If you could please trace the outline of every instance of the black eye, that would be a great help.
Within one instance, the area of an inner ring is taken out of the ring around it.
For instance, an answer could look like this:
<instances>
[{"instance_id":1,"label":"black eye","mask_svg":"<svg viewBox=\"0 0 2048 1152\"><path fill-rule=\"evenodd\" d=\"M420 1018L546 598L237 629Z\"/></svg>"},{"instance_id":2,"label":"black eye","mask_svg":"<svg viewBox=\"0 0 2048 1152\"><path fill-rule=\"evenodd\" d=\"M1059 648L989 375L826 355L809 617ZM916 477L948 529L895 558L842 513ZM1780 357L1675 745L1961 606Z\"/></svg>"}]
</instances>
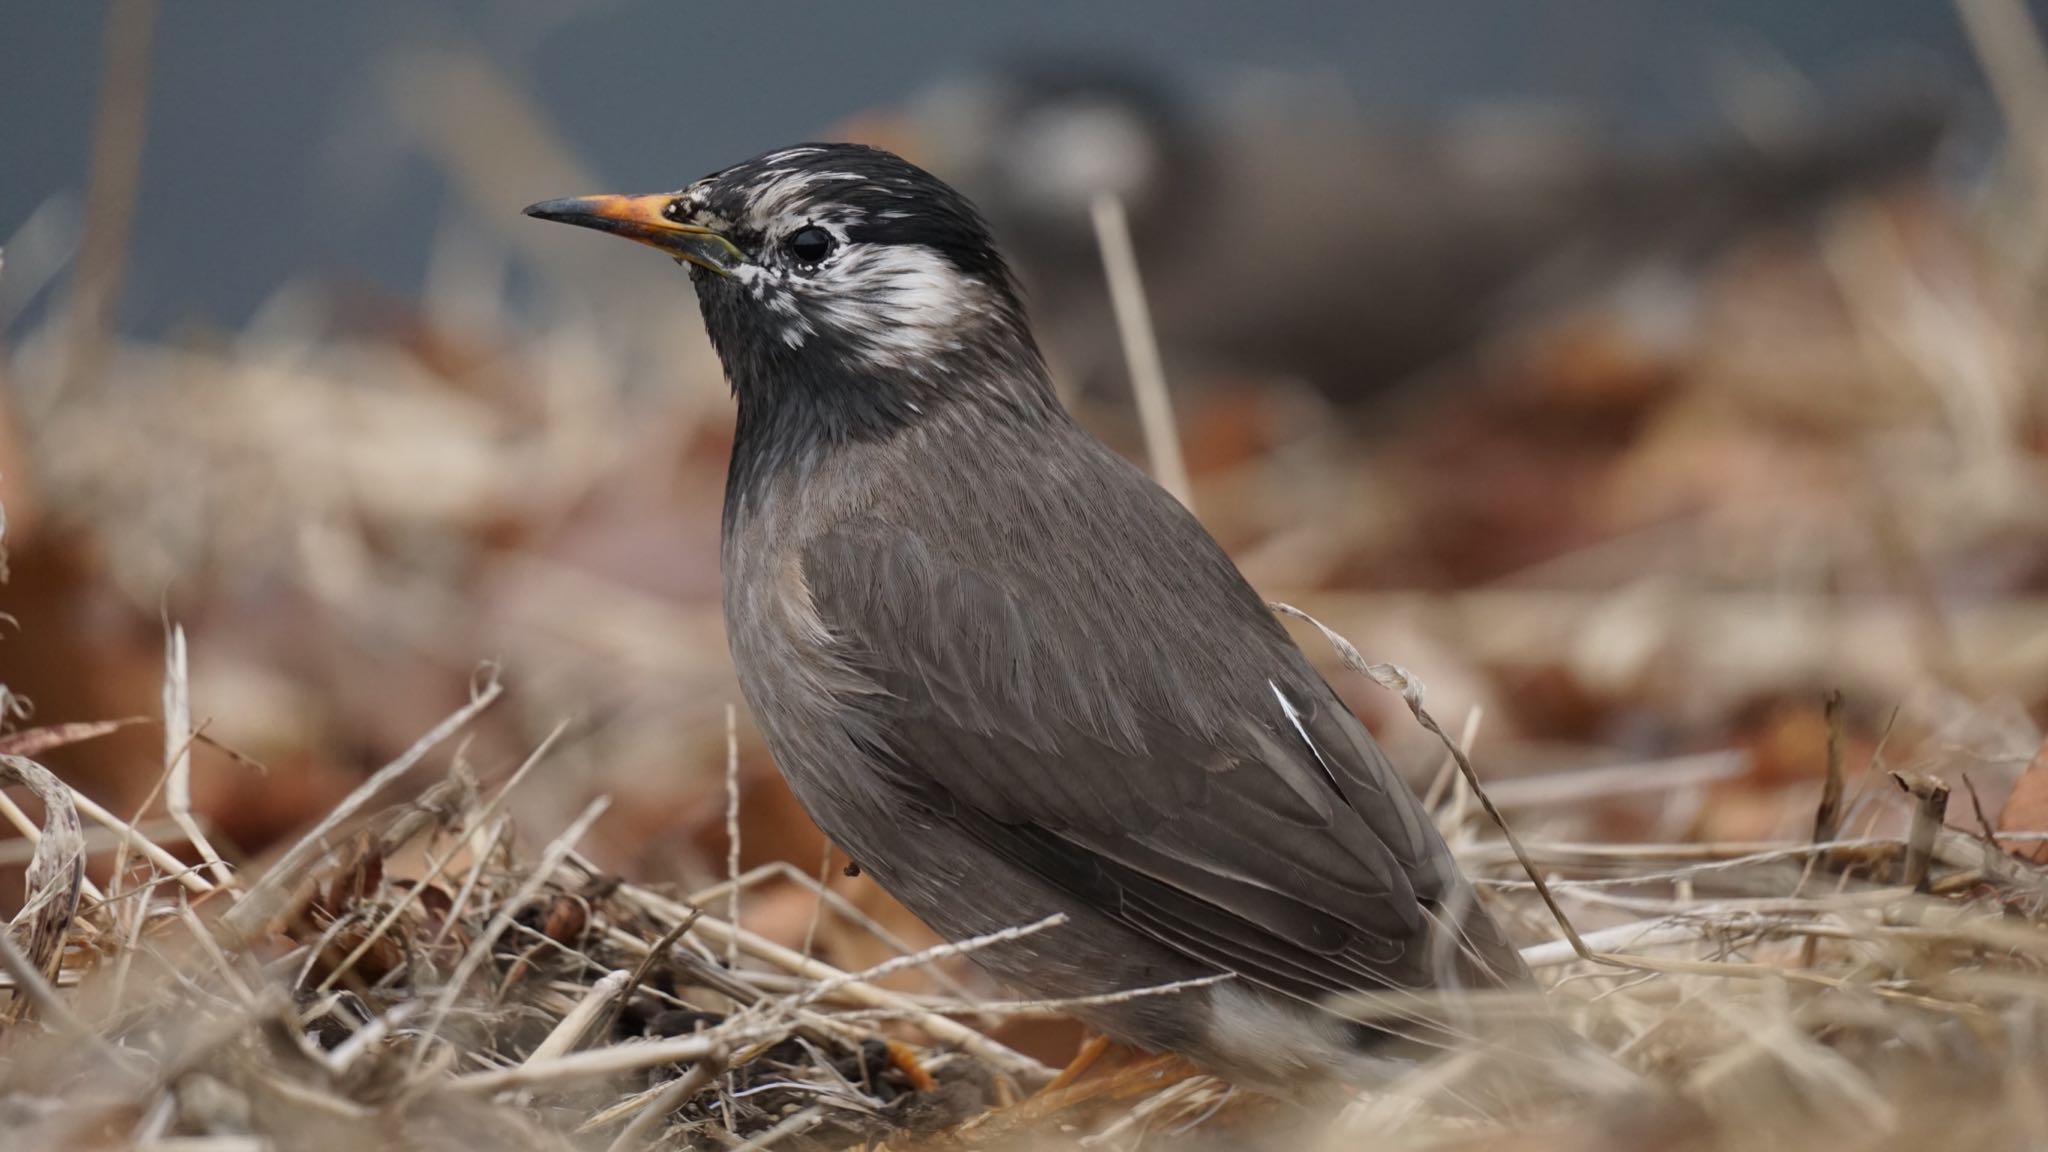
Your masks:
<instances>
[{"instance_id":1,"label":"black eye","mask_svg":"<svg viewBox=\"0 0 2048 1152\"><path fill-rule=\"evenodd\" d=\"M822 227L811 225L799 229L788 237L786 246L791 255L800 263L813 266L818 265L828 257L836 243L832 234Z\"/></svg>"}]
</instances>

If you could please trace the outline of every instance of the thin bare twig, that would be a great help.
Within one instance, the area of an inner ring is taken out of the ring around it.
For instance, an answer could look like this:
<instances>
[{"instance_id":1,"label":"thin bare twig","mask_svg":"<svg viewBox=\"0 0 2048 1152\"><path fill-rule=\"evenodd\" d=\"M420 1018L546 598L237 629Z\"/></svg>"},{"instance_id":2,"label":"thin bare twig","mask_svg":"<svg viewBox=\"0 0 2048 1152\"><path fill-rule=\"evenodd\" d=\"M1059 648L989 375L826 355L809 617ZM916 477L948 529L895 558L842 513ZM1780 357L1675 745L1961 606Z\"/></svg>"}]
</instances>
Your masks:
<instances>
[{"instance_id":1,"label":"thin bare twig","mask_svg":"<svg viewBox=\"0 0 2048 1152\"><path fill-rule=\"evenodd\" d=\"M1203 988L1237 979L1236 974L1228 972L1100 994L1070 997L1012 1000L972 1000L952 1004L934 1001L921 1002L921 1010L1001 1018L1071 1015L1074 1009L1112 1005ZM860 1009L835 1014L835 1020L903 1019L904 1012L883 1009Z\"/></svg>"},{"instance_id":2,"label":"thin bare twig","mask_svg":"<svg viewBox=\"0 0 2048 1152\"><path fill-rule=\"evenodd\" d=\"M825 840L822 844L818 869L815 880L813 909L807 923L800 951L806 958L813 954L816 939L828 898L835 894L830 891L830 870L834 847L830 840Z\"/></svg>"},{"instance_id":3,"label":"thin bare twig","mask_svg":"<svg viewBox=\"0 0 2048 1152\"><path fill-rule=\"evenodd\" d=\"M415 766L432 750L466 725L502 694L502 686L493 674L467 704L443 720L397 758L379 770L341 802L277 861L221 919L226 928L246 937L253 934L280 911L290 888L297 884L315 857L330 850L328 839L334 831Z\"/></svg>"},{"instance_id":4,"label":"thin bare twig","mask_svg":"<svg viewBox=\"0 0 2048 1152\"><path fill-rule=\"evenodd\" d=\"M734 881L723 881L688 894L687 902L700 907L727 893L734 884L753 886L770 879L783 879L812 893L817 900L808 923L802 954L811 956L823 910L828 908L851 924L861 929L899 955L907 955L917 949L846 897L830 888L828 880L832 847L827 841L821 859L819 876L814 877L803 872L787 861L768 861L744 872ZM934 971L932 976L949 991L963 997L971 995L957 979L943 971Z\"/></svg>"},{"instance_id":5,"label":"thin bare twig","mask_svg":"<svg viewBox=\"0 0 2048 1152\"><path fill-rule=\"evenodd\" d=\"M608 973L589 986L572 1010L563 1016L556 1026L528 1056L526 1061L547 1060L569 1053L589 1032L593 1024L614 1007L623 993L629 988L632 974L620 968Z\"/></svg>"},{"instance_id":6,"label":"thin bare twig","mask_svg":"<svg viewBox=\"0 0 2048 1152\"><path fill-rule=\"evenodd\" d=\"M234 884L234 875L210 842L192 814L191 784L192 746L196 734L192 724L187 643L183 625L170 624L166 638L166 667L162 693L166 775L164 790L166 812L196 850L217 886L228 887Z\"/></svg>"},{"instance_id":7,"label":"thin bare twig","mask_svg":"<svg viewBox=\"0 0 2048 1152\"><path fill-rule=\"evenodd\" d=\"M548 845L533 871L495 915L459 961L435 1001L433 1010L415 1048L413 1066L416 1070L422 1066L443 1023L479 967L490 957L493 945L513 924L514 916L531 901L552 878L573 848L608 805L608 797L598 796L592 800L564 832Z\"/></svg>"},{"instance_id":8,"label":"thin bare twig","mask_svg":"<svg viewBox=\"0 0 2048 1152\"><path fill-rule=\"evenodd\" d=\"M896 957L856 973L844 973L820 981L790 1003L790 1007L799 1008L812 1004L849 985L873 981L898 971L931 964L943 959L966 954L1007 943L1064 925L1068 918L1065 913L1055 913L1033 923L1000 930L961 941L939 944L908 956Z\"/></svg>"},{"instance_id":9,"label":"thin bare twig","mask_svg":"<svg viewBox=\"0 0 2048 1152\"><path fill-rule=\"evenodd\" d=\"M1816 845L1832 842L1839 834L1843 810L1845 786L1843 773L1845 740L1844 699L1840 689L1831 689L1824 699L1824 715L1828 732L1822 793L1816 805L1812 838ZM1817 853L1809 857L1793 890L1795 895L1803 891L1823 856ZM1817 954L1818 940L1809 936L1802 946L1801 965L1811 968Z\"/></svg>"},{"instance_id":10,"label":"thin bare twig","mask_svg":"<svg viewBox=\"0 0 2048 1152\"><path fill-rule=\"evenodd\" d=\"M1369 663L1349 641L1307 613L1284 603L1274 602L1269 605L1274 611L1305 621L1321 632L1347 667L1400 694L1419 723L1450 751L1474 796L1497 827L1540 898L1579 958L1592 963L1615 963L1589 950L1551 891L1548 884L1497 807L1487 795L1469 759L1423 706L1424 688L1420 681L1396 665Z\"/></svg>"},{"instance_id":11,"label":"thin bare twig","mask_svg":"<svg viewBox=\"0 0 2048 1152\"><path fill-rule=\"evenodd\" d=\"M514 790L541 761L566 729L568 721L561 721L550 731L481 810L466 820L462 831L450 848L432 861L425 873L403 891L360 943L322 981L315 991L326 992L341 980L379 940L385 936L396 922L441 876L478 830L497 817Z\"/></svg>"},{"instance_id":12,"label":"thin bare twig","mask_svg":"<svg viewBox=\"0 0 2048 1152\"><path fill-rule=\"evenodd\" d=\"M740 923L740 906L742 886L739 882L741 854L739 760L736 709L729 701L724 709L726 751L725 774L725 828L727 839L727 921L736 925ZM729 939L726 946L726 963L728 968L735 967L738 961L737 942Z\"/></svg>"},{"instance_id":13,"label":"thin bare twig","mask_svg":"<svg viewBox=\"0 0 2048 1152\"><path fill-rule=\"evenodd\" d=\"M510 1089L552 1085L564 1086L665 1064L702 1061L722 1051L788 1035L788 1026L736 1020L699 1033L660 1040L636 1041L571 1053L546 1062L533 1062L456 1076L445 1083L446 1089L456 1093L486 1095Z\"/></svg>"},{"instance_id":14,"label":"thin bare twig","mask_svg":"<svg viewBox=\"0 0 2048 1152\"><path fill-rule=\"evenodd\" d=\"M73 1013L35 964L13 942L4 932L0 932L0 968L12 979L14 991L31 1005L39 1017L69 1036L89 1042L96 1048L112 1049Z\"/></svg>"},{"instance_id":15,"label":"thin bare twig","mask_svg":"<svg viewBox=\"0 0 2048 1152\"><path fill-rule=\"evenodd\" d=\"M665 1085L638 1112L608 1147L608 1152L630 1152L646 1143L650 1134L667 1117L686 1104L724 1070L726 1058L723 1049L715 1048L690 1066L686 1073Z\"/></svg>"},{"instance_id":16,"label":"thin bare twig","mask_svg":"<svg viewBox=\"0 0 2048 1152\"><path fill-rule=\"evenodd\" d=\"M1828 732L1824 780L1822 795L1816 807L1813 839L1816 844L1831 842L1839 834L1845 788L1844 775L1845 744L1844 699L1840 689L1828 691L1824 705L1824 714Z\"/></svg>"},{"instance_id":17,"label":"thin bare twig","mask_svg":"<svg viewBox=\"0 0 2048 1152\"><path fill-rule=\"evenodd\" d=\"M976 1030L922 1008L906 997L856 979L839 985L836 996L869 1007L906 1011L905 1019L937 1041L965 1051L1025 1084L1044 1084L1055 1076L1054 1070ZM806 979L822 981L846 978L848 973L753 933L702 914L692 932L722 946L727 938L737 938L741 952ZM639 886L627 884L619 888L618 898L674 923L697 911Z\"/></svg>"}]
</instances>

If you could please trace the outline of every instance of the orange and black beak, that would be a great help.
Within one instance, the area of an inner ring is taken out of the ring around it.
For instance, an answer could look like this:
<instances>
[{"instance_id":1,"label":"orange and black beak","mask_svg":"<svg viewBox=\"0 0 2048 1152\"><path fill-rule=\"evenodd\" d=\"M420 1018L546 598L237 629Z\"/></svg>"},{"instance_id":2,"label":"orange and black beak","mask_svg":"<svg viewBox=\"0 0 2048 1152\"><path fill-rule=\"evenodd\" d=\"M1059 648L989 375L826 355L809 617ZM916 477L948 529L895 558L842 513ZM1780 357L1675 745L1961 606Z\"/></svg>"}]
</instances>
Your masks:
<instances>
[{"instance_id":1,"label":"orange and black beak","mask_svg":"<svg viewBox=\"0 0 2048 1152\"><path fill-rule=\"evenodd\" d=\"M590 228L623 236L662 250L721 276L728 276L744 262L744 254L724 236L713 230L672 217L680 203L673 194L605 195L553 200L533 204L524 210L526 215Z\"/></svg>"}]
</instances>

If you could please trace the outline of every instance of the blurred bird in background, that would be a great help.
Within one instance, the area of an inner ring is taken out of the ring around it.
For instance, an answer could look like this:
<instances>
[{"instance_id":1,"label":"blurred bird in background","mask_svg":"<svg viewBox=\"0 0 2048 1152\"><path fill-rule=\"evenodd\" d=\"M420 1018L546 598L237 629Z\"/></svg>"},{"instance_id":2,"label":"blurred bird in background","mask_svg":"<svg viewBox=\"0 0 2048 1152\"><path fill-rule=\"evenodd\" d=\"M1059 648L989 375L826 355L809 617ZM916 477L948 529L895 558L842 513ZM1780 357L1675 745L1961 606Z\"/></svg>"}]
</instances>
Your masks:
<instances>
[{"instance_id":1,"label":"blurred bird in background","mask_svg":"<svg viewBox=\"0 0 2048 1152\"><path fill-rule=\"evenodd\" d=\"M1683 305L1686 274L1742 237L1809 217L1839 197L1902 177L1928 162L1944 132L1946 99L1921 75L1859 84L1752 119L1745 132L1697 133L1657 146L1627 144L1570 115L1528 105L1410 125L1363 118L1323 90L1275 83L1211 107L1197 106L1134 64L1057 58L993 69L940 84L896 114L856 121L850 134L900 150L960 187L987 215L1016 262L1055 366L1083 394L1121 376L1119 348L1091 224L1090 201L1109 193L1126 205L1169 375L1177 387L1229 375L1296 378L1343 406L1365 404L1523 322L1615 294L1625 286L1673 288L1630 301L1645 320Z\"/></svg>"}]
</instances>

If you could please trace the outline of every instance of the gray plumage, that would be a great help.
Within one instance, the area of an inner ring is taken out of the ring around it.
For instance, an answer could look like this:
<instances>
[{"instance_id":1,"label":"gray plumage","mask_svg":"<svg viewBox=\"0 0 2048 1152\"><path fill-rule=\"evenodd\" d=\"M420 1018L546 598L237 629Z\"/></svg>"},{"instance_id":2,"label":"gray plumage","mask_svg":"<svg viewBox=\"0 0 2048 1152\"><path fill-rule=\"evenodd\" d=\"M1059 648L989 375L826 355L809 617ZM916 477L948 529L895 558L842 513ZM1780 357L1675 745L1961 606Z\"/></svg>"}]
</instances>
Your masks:
<instances>
[{"instance_id":1,"label":"gray plumage","mask_svg":"<svg viewBox=\"0 0 2048 1152\"><path fill-rule=\"evenodd\" d=\"M1355 1079L1444 1038L1448 1026L1423 1007L1381 1029L1354 1026L1323 1007L1344 993L1512 985L1527 979L1517 954L1476 902L1425 810L1214 541L1180 505L1069 419L1054 398L1008 273L969 205L941 183L886 152L836 144L774 152L675 192L666 214L715 233L740 255L690 256L705 320L740 404L723 531L725 609L732 652L748 703L791 787L826 834L936 931L955 939L1067 913L1067 925L977 955L1000 974L1037 996L1086 996L1226 973L1228 982L1088 1012L1104 1031L1269 1087L1321 1076ZM791 256L824 243L804 229L827 230L831 254L811 264ZM533 212L585 223L560 201Z\"/></svg>"}]
</instances>

